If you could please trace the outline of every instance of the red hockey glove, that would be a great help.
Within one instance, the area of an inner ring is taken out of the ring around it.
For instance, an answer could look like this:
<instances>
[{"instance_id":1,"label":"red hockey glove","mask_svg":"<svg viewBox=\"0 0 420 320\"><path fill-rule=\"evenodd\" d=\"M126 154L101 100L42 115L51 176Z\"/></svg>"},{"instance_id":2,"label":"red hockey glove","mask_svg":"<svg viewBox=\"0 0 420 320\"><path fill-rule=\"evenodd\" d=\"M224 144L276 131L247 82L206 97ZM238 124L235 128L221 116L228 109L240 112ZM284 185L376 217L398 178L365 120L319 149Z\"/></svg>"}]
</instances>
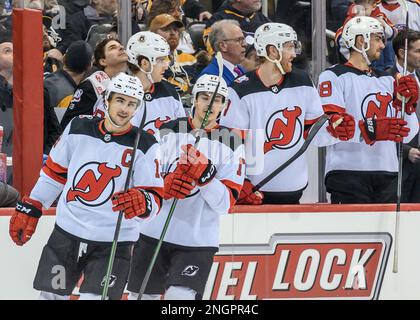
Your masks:
<instances>
[{"instance_id":1,"label":"red hockey glove","mask_svg":"<svg viewBox=\"0 0 420 320\"><path fill-rule=\"evenodd\" d=\"M329 125L327 126L327 130L333 137L337 138L342 141L346 141L352 139L354 135L355 129L355 123L354 118L352 115L345 113L335 113L330 116L329 121Z\"/></svg>"},{"instance_id":2,"label":"red hockey glove","mask_svg":"<svg viewBox=\"0 0 420 320\"><path fill-rule=\"evenodd\" d=\"M409 115L416 111L417 102L419 98L419 90L416 79L411 76L405 76L395 80L394 85L394 93L395 99L394 97L393 105L398 111L402 111L402 97L406 98L405 108L405 112Z\"/></svg>"},{"instance_id":3,"label":"red hockey glove","mask_svg":"<svg viewBox=\"0 0 420 320\"><path fill-rule=\"evenodd\" d=\"M9 228L9 233L13 241L19 246L21 246L30 240L32 236L36 229L38 221L42 214L42 204L38 201L32 199L28 197L24 197L23 199L16 204L15 212L11 218Z\"/></svg>"},{"instance_id":4,"label":"red hockey glove","mask_svg":"<svg viewBox=\"0 0 420 320\"><path fill-rule=\"evenodd\" d=\"M237 204L248 205L261 205L264 197L263 193L259 191L253 192L251 191L254 187L254 185L247 179L245 179L244 182L241 192L238 199Z\"/></svg>"},{"instance_id":5,"label":"red hockey glove","mask_svg":"<svg viewBox=\"0 0 420 320\"><path fill-rule=\"evenodd\" d=\"M403 138L408 136L410 130L407 126L407 122L401 119L393 117L381 117L379 118L369 118L364 121L362 120L359 121L359 126L363 138L368 145L373 145L375 141L390 141L401 142Z\"/></svg>"},{"instance_id":6,"label":"red hockey glove","mask_svg":"<svg viewBox=\"0 0 420 320\"><path fill-rule=\"evenodd\" d=\"M112 210L115 211L123 211L126 219L131 219L135 217L146 218L149 216L152 210L152 201L150 195L146 192L136 188L132 188L127 190L127 192L118 192L113 195L112 200L113 207Z\"/></svg>"},{"instance_id":7,"label":"red hockey glove","mask_svg":"<svg viewBox=\"0 0 420 320\"><path fill-rule=\"evenodd\" d=\"M190 144L184 145L181 148L185 153L182 154L179 161L179 165L180 169L196 181L199 186L202 186L208 183L215 177L216 173L216 167L212 163L206 156L196 149Z\"/></svg>"},{"instance_id":8,"label":"red hockey glove","mask_svg":"<svg viewBox=\"0 0 420 320\"><path fill-rule=\"evenodd\" d=\"M174 197L178 199L185 199L189 195L194 188L194 180L189 176L183 172L177 167L175 171L166 175L164 179L164 199L166 200L170 199Z\"/></svg>"}]
</instances>

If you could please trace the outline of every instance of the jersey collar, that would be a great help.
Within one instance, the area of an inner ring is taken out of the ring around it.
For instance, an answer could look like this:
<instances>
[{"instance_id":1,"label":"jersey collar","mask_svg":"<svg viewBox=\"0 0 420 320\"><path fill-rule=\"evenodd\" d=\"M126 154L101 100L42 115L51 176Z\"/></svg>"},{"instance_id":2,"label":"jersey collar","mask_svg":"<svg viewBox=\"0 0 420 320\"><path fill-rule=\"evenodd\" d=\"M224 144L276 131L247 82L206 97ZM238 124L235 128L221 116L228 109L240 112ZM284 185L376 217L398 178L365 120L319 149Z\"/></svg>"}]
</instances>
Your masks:
<instances>
[{"instance_id":1,"label":"jersey collar","mask_svg":"<svg viewBox=\"0 0 420 320\"><path fill-rule=\"evenodd\" d=\"M373 72L372 68L368 67L370 68L367 70L363 70L356 67L349 62L346 62L344 65L353 69L358 70L358 71L370 76L374 73Z\"/></svg>"},{"instance_id":2,"label":"jersey collar","mask_svg":"<svg viewBox=\"0 0 420 320\"><path fill-rule=\"evenodd\" d=\"M199 130L199 128L195 128L194 123L193 125L192 118L190 117L188 117L188 123L192 130ZM212 131L212 130L219 129L220 125L218 123L216 126L210 129L203 129L204 131L208 133Z\"/></svg>"},{"instance_id":3,"label":"jersey collar","mask_svg":"<svg viewBox=\"0 0 420 320\"><path fill-rule=\"evenodd\" d=\"M116 133L112 133L110 132L106 129L104 124L105 120L101 120L98 125L98 128L102 138L105 142L109 142L113 136L114 137L121 136L126 134L132 130L133 127L130 123L130 126L125 130L121 132Z\"/></svg>"},{"instance_id":4,"label":"jersey collar","mask_svg":"<svg viewBox=\"0 0 420 320\"><path fill-rule=\"evenodd\" d=\"M149 91L145 93L144 98L145 101L149 101L153 100L155 91L155 86L154 82L151 86Z\"/></svg>"}]
</instances>

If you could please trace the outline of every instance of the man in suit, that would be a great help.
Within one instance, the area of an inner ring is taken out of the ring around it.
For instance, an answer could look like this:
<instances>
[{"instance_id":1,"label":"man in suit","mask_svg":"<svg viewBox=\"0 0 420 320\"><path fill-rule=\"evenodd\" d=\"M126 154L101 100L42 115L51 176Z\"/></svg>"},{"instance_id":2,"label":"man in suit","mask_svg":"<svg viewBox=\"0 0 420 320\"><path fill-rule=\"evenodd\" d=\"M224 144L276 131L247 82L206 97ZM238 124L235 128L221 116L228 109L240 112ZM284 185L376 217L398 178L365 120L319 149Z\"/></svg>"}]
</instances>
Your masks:
<instances>
[{"instance_id":1,"label":"man in suit","mask_svg":"<svg viewBox=\"0 0 420 320\"><path fill-rule=\"evenodd\" d=\"M402 202L420 203L420 148L419 133L409 143L403 145L403 158L404 160L403 167ZM419 86L420 86L420 32L408 29L400 32L393 41L393 47L396 57L396 62L395 66L391 72L394 74L398 73L403 74L404 58L405 38L408 37L407 68L407 74L415 77ZM417 103L417 116L420 120L420 99Z\"/></svg>"},{"instance_id":2,"label":"man in suit","mask_svg":"<svg viewBox=\"0 0 420 320\"><path fill-rule=\"evenodd\" d=\"M224 68L223 69L223 77L227 84L230 85L236 77L240 76L246 72L240 64L245 59L246 45L245 37L238 22L234 20L222 20L212 24L212 30L209 36L210 43L213 49L216 53L220 51L222 55ZM200 77L205 74L218 75L219 72L216 58L213 58L209 65L204 69L199 76Z\"/></svg>"}]
</instances>

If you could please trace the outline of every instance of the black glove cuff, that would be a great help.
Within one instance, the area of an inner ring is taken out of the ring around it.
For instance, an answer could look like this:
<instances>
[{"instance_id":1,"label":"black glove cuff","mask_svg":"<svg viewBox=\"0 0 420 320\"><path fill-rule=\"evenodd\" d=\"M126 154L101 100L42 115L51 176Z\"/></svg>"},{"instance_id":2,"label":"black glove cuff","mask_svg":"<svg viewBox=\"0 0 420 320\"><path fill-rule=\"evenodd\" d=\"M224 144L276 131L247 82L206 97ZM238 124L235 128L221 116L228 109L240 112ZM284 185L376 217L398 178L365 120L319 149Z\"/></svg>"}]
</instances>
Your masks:
<instances>
[{"instance_id":1,"label":"black glove cuff","mask_svg":"<svg viewBox=\"0 0 420 320\"><path fill-rule=\"evenodd\" d=\"M367 118L364 123L367 135L371 141L375 141L376 139L376 122L375 118Z\"/></svg>"},{"instance_id":2,"label":"black glove cuff","mask_svg":"<svg viewBox=\"0 0 420 320\"><path fill-rule=\"evenodd\" d=\"M153 205L153 203L151 197L149 193L144 191L141 191L143 194L145 198L146 204L146 209L145 213L140 216L141 218L145 218L149 217L152 211Z\"/></svg>"},{"instance_id":3,"label":"black glove cuff","mask_svg":"<svg viewBox=\"0 0 420 320\"><path fill-rule=\"evenodd\" d=\"M198 180L197 182L199 186L202 186L210 182L215 176L217 172L216 168L212 163L209 159L209 161L208 166L202 175Z\"/></svg>"}]
</instances>

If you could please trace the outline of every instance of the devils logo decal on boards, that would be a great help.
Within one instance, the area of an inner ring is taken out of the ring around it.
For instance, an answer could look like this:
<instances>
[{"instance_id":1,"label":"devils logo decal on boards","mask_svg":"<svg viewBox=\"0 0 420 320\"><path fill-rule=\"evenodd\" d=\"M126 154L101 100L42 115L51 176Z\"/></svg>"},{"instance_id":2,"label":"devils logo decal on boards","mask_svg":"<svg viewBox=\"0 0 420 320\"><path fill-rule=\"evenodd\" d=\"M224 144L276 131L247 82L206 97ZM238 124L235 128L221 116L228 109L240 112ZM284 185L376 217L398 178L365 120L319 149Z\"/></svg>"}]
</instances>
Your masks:
<instances>
[{"instance_id":1,"label":"devils logo decal on boards","mask_svg":"<svg viewBox=\"0 0 420 320\"><path fill-rule=\"evenodd\" d=\"M118 165L114 168L108 167L106 163L90 162L80 168L75 175L72 183L72 187L67 194L67 202L78 201L88 206L100 206L110 199L113 194L114 194L115 184L114 178L120 176L122 171Z\"/></svg>"},{"instance_id":2,"label":"devils logo decal on boards","mask_svg":"<svg viewBox=\"0 0 420 320\"><path fill-rule=\"evenodd\" d=\"M272 114L269 119L266 126L266 138L267 140L264 144L264 152L265 154L274 149L287 149L291 148L297 144L301 138L303 131L303 126L299 117L302 113L301 107L296 106L295 107L283 109Z\"/></svg>"},{"instance_id":3,"label":"devils logo decal on boards","mask_svg":"<svg viewBox=\"0 0 420 320\"><path fill-rule=\"evenodd\" d=\"M393 99L392 95L388 93L384 95L378 92L379 93L372 93L367 95L363 100L361 106L361 112L364 119L368 118L381 117L386 117L389 108L392 112L391 103Z\"/></svg>"}]
</instances>

